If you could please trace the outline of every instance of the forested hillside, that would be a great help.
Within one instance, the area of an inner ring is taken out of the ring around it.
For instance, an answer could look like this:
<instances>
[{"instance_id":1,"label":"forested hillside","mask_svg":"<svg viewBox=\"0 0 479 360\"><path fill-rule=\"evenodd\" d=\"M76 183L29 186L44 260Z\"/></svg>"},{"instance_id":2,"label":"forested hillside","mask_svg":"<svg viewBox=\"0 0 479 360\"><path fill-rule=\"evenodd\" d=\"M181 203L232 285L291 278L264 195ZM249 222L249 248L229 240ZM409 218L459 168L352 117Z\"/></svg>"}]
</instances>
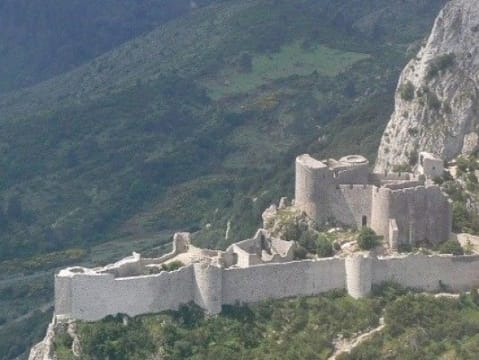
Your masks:
<instances>
[{"instance_id":1,"label":"forested hillside","mask_svg":"<svg viewBox=\"0 0 479 360\"><path fill-rule=\"evenodd\" d=\"M21 0L0 0L0 93L30 85L69 70L117 46L122 43L174 18L185 14L196 8L214 2L211 0L201 0L193 2L189 0L71 0L65 1L45 0L41 1Z\"/></svg>"},{"instance_id":2,"label":"forested hillside","mask_svg":"<svg viewBox=\"0 0 479 360\"><path fill-rule=\"evenodd\" d=\"M225 306L221 315L209 318L205 317L200 309L194 306L185 306L178 311L130 318L126 327L121 316L107 318L97 323L79 323L77 328L82 346L82 359L102 359L107 358L119 360L160 358L168 360L202 359L283 359L287 360L306 359L331 359L334 353L337 360L404 359L476 359L479 346L479 295L462 295L457 298L437 297L411 292L391 285L376 289L374 297L355 300L338 291L316 297L264 302L250 306ZM72 339L67 334L56 337L55 347L60 360L74 359L70 348ZM341 344L352 344L361 335L378 328L382 329L355 347L346 345L343 349L353 348L352 353L340 352Z\"/></svg>"},{"instance_id":3,"label":"forested hillside","mask_svg":"<svg viewBox=\"0 0 479 360\"><path fill-rule=\"evenodd\" d=\"M83 261L92 264L109 261L132 250L145 250L165 244L173 230L200 230L195 237L199 245L224 248L228 243L251 234L258 225L261 213L270 202L292 192L294 156L307 151L319 156L338 156L357 151L374 159L380 136L392 110L393 95L399 73L409 57L414 55L444 1L339 0L230 0L196 9L104 53L108 49L175 16L144 17L127 5L143 3L153 12L159 2L122 2L118 9L129 21L106 8L88 10L108 23L132 24L132 32L125 35L112 29L116 40L86 41L103 33L74 23L67 25L80 30L78 46L86 44L85 56L74 56L76 64L58 55L59 64L43 73L24 67L38 76L34 82L82 63L79 67L31 87L0 96L0 195L3 201L0 213L0 265L13 279L0 280L0 322L0 352L6 360L22 353L33 339L14 336L27 327L41 329L45 324L43 317L29 311L51 300L51 273L56 267ZM6 60L14 47L10 45L0 51L0 61ZM12 41L27 55L30 42ZM11 285L23 272L32 277L21 278L20 290ZM8 89L22 85L21 80L8 80ZM2 1L3 9L13 9L15 2ZM224 237L228 220L231 224L230 239ZM43 20L46 30L56 22ZM36 2L18 1L34 8ZM56 3L58 11L69 2ZM8 74L22 74L20 70L9 70ZM181 7L174 14L184 14Z\"/></svg>"}]
</instances>

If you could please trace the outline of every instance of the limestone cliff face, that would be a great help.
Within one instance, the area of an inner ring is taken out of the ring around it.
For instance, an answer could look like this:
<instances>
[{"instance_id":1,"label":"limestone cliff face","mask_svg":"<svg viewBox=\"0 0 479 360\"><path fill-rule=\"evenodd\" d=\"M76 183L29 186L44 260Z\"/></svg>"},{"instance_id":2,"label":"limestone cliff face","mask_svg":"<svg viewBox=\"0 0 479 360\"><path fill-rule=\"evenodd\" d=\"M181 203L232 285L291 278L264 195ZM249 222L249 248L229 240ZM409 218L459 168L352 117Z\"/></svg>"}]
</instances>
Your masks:
<instances>
[{"instance_id":1,"label":"limestone cliff face","mask_svg":"<svg viewBox=\"0 0 479 360\"><path fill-rule=\"evenodd\" d=\"M55 329L56 325L55 318L53 318L52 322L49 324L45 338L40 342L34 346L32 348L29 355L28 360L53 360L57 358L54 354L54 347L53 342L55 335Z\"/></svg>"},{"instance_id":2,"label":"limestone cliff face","mask_svg":"<svg viewBox=\"0 0 479 360\"><path fill-rule=\"evenodd\" d=\"M391 170L396 165L415 164L418 151L429 151L449 160L462 153L470 153L478 148L479 130L479 0L451 0L440 13L435 22L431 35L416 57L410 61L401 75L395 97L395 110L381 140L375 171Z\"/></svg>"}]
</instances>

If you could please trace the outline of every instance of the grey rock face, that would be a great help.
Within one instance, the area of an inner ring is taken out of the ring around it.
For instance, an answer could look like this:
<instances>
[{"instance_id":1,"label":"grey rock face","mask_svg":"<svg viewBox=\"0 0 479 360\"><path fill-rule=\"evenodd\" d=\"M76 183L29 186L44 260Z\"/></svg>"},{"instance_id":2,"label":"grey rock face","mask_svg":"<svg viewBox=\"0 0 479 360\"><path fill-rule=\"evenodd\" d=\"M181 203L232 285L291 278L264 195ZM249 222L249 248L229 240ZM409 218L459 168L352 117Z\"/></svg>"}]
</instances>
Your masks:
<instances>
[{"instance_id":1,"label":"grey rock face","mask_svg":"<svg viewBox=\"0 0 479 360\"><path fill-rule=\"evenodd\" d=\"M409 62L400 77L395 97L395 110L381 140L375 171L380 172L391 170L397 165L409 164L414 165L419 151L429 151L449 161L460 154L466 154L475 151L479 146L479 2L475 0L453 0L447 4L436 19L431 35L416 57Z\"/></svg>"}]
</instances>

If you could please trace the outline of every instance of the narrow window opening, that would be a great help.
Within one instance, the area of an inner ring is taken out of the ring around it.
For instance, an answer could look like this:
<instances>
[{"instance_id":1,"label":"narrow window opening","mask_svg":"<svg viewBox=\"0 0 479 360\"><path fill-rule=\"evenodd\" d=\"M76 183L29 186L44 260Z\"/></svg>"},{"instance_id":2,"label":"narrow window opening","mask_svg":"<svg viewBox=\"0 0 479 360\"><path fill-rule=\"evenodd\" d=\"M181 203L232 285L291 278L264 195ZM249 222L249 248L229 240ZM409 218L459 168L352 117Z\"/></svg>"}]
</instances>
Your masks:
<instances>
[{"instance_id":1,"label":"narrow window opening","mask_svg":"<svg viewBox=\"0 0 479 360\"><path fill-rule=\"evenodd\" d=\"M362 225L363 227L367 226L367 216L362 216Z\"/></svg>"}]
</instances>

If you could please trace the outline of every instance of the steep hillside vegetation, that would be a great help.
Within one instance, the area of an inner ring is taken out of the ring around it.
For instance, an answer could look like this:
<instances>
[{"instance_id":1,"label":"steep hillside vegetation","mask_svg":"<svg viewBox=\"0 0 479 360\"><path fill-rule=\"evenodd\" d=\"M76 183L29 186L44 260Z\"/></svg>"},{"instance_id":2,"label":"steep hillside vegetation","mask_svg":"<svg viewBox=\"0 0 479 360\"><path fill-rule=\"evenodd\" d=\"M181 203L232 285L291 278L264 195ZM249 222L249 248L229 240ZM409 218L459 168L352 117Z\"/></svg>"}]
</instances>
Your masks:
<instances>
[{"instance_id":1,"label":"steep hillside vegetation","mask_svg":"<svg viewBox=\"0 0 479 360\"><path fill-rule=\"evenodd\" d=\"M479 342L479 306L478 295L463 295L458 299L440 298L412 293L396 287L386 287L378 290L377 297L355 300L339 292L335 292L317 297L265 302L250 307L226 306L222 314L214 318L205 318L199 309L187 305L178 311L129 319L126 327L121 316L108 318L98 323L79 323L77 329L81 345L83 359L147 359L151 358L176 359L329 359L335 352L337 360L385 359L476 359ZM372 338L361 343L350 354L338 352L341 343L346 343L375 328L381 329ZM72 339L66 334L55 337L55 347L60 360L73 359L70 348ZM381 316L384 320L384 327L379 327Z\"/></svg>"},{"instance_id":2,"label":"steep hillside vegetation","mask_svg":"<svg viewBox=\"0 0 479 360\"><path fill-rule=\"evenodd\" d=\"M32 84L71 69L134 37L151 30L162 23L189 12L194 8L214 2L211 0L201 0L193 2L189 0L120 0L112 1L76 0L62 1L46 0L42 1L22 0L0 0L0 93Z\"/></svg>"},{"instance_id":3,"label":"steep hillside vegetation","mask_svg":"<svg viewBox=\"0 0 479 360\"><path fill-rule=\"evenodd\" d=\"M0 97L0 168L2 175L0 190L3 203L0 219L0 266L16 277L19 272L46 270L68 263L108 261L111 257L97 255L118 246L117 256L140 246L130 241L134 238L148 239L143 248L162 245L168 237L156 238L153 234L181 229L200 230L195 240L203 246L224 247L232 241L251 234L258 224L260 214L271 201L292 192L294 156L303 151L323 156L360 152L373 158L386 120L392 111L392 96L399 72L407 60L408 49L426 34L444 0L402 1L305 0L294 2L283 0L237 0L218 3L172 21L105 54L65 74L30 88ZM21 296L13 292L5 301L4 306L17 309L14 314L28 313L34 306L35 295L20 310L16 305ZM23 280L28 291L37 295L39 279L50 279L51 273L44 272ZM28 345L18 336L18 343L12 348L10 342L3 343L10 358L21 353ZM9 327L14 316L7 312L3 316ZM230 238L224 236L228 220L231 224ZM0 282L0 290L12 285L7 280Z\"/></svg>"},{"instance_id":4,"label":"steep hillside vegetation","mask_svg":"<svg viewBox=\"0 0 479 360\"><path fill-rule=\"evenodd\" d=\"M131 42L66 75L0 100L3 117L0 139L3 196L5 200L1 258L59 249L111 237L120 224L141 211L147 212L139 221L149 232L164 228L196 227L220 217L230 218L232 206L251 208L253 203L233 198L251 192L260 179L282 176L278 168L289 169L295 153L306 150L338 152L357 151L372 155L385 116L390 110L390 103L380 99L391 92L398 71L404 61L404 50L420 35L410 30L416 27L426 28L429 23L423 17L427 4L438 6L440 2L406 2L392 5L369 2L360 7L345 0L345 8L326 1L279 2L252 0L207 7ZM363 139L355 128L356 138L341 142L357 146L337 150L327 143L340 140L345 127L335 128L338 122L356 122L360 128L373 121L374 133ZM391 32L388 16L370 18L372 13L387 10L412 26L401 31ZM267 189L270 194L289 193L291 178L279 186L255 189L251 196L256 198ZM240 228L251 229L255 224L243 220ZM418 16L409 18L412 9Z\"/></svg>"}]
</instances>

